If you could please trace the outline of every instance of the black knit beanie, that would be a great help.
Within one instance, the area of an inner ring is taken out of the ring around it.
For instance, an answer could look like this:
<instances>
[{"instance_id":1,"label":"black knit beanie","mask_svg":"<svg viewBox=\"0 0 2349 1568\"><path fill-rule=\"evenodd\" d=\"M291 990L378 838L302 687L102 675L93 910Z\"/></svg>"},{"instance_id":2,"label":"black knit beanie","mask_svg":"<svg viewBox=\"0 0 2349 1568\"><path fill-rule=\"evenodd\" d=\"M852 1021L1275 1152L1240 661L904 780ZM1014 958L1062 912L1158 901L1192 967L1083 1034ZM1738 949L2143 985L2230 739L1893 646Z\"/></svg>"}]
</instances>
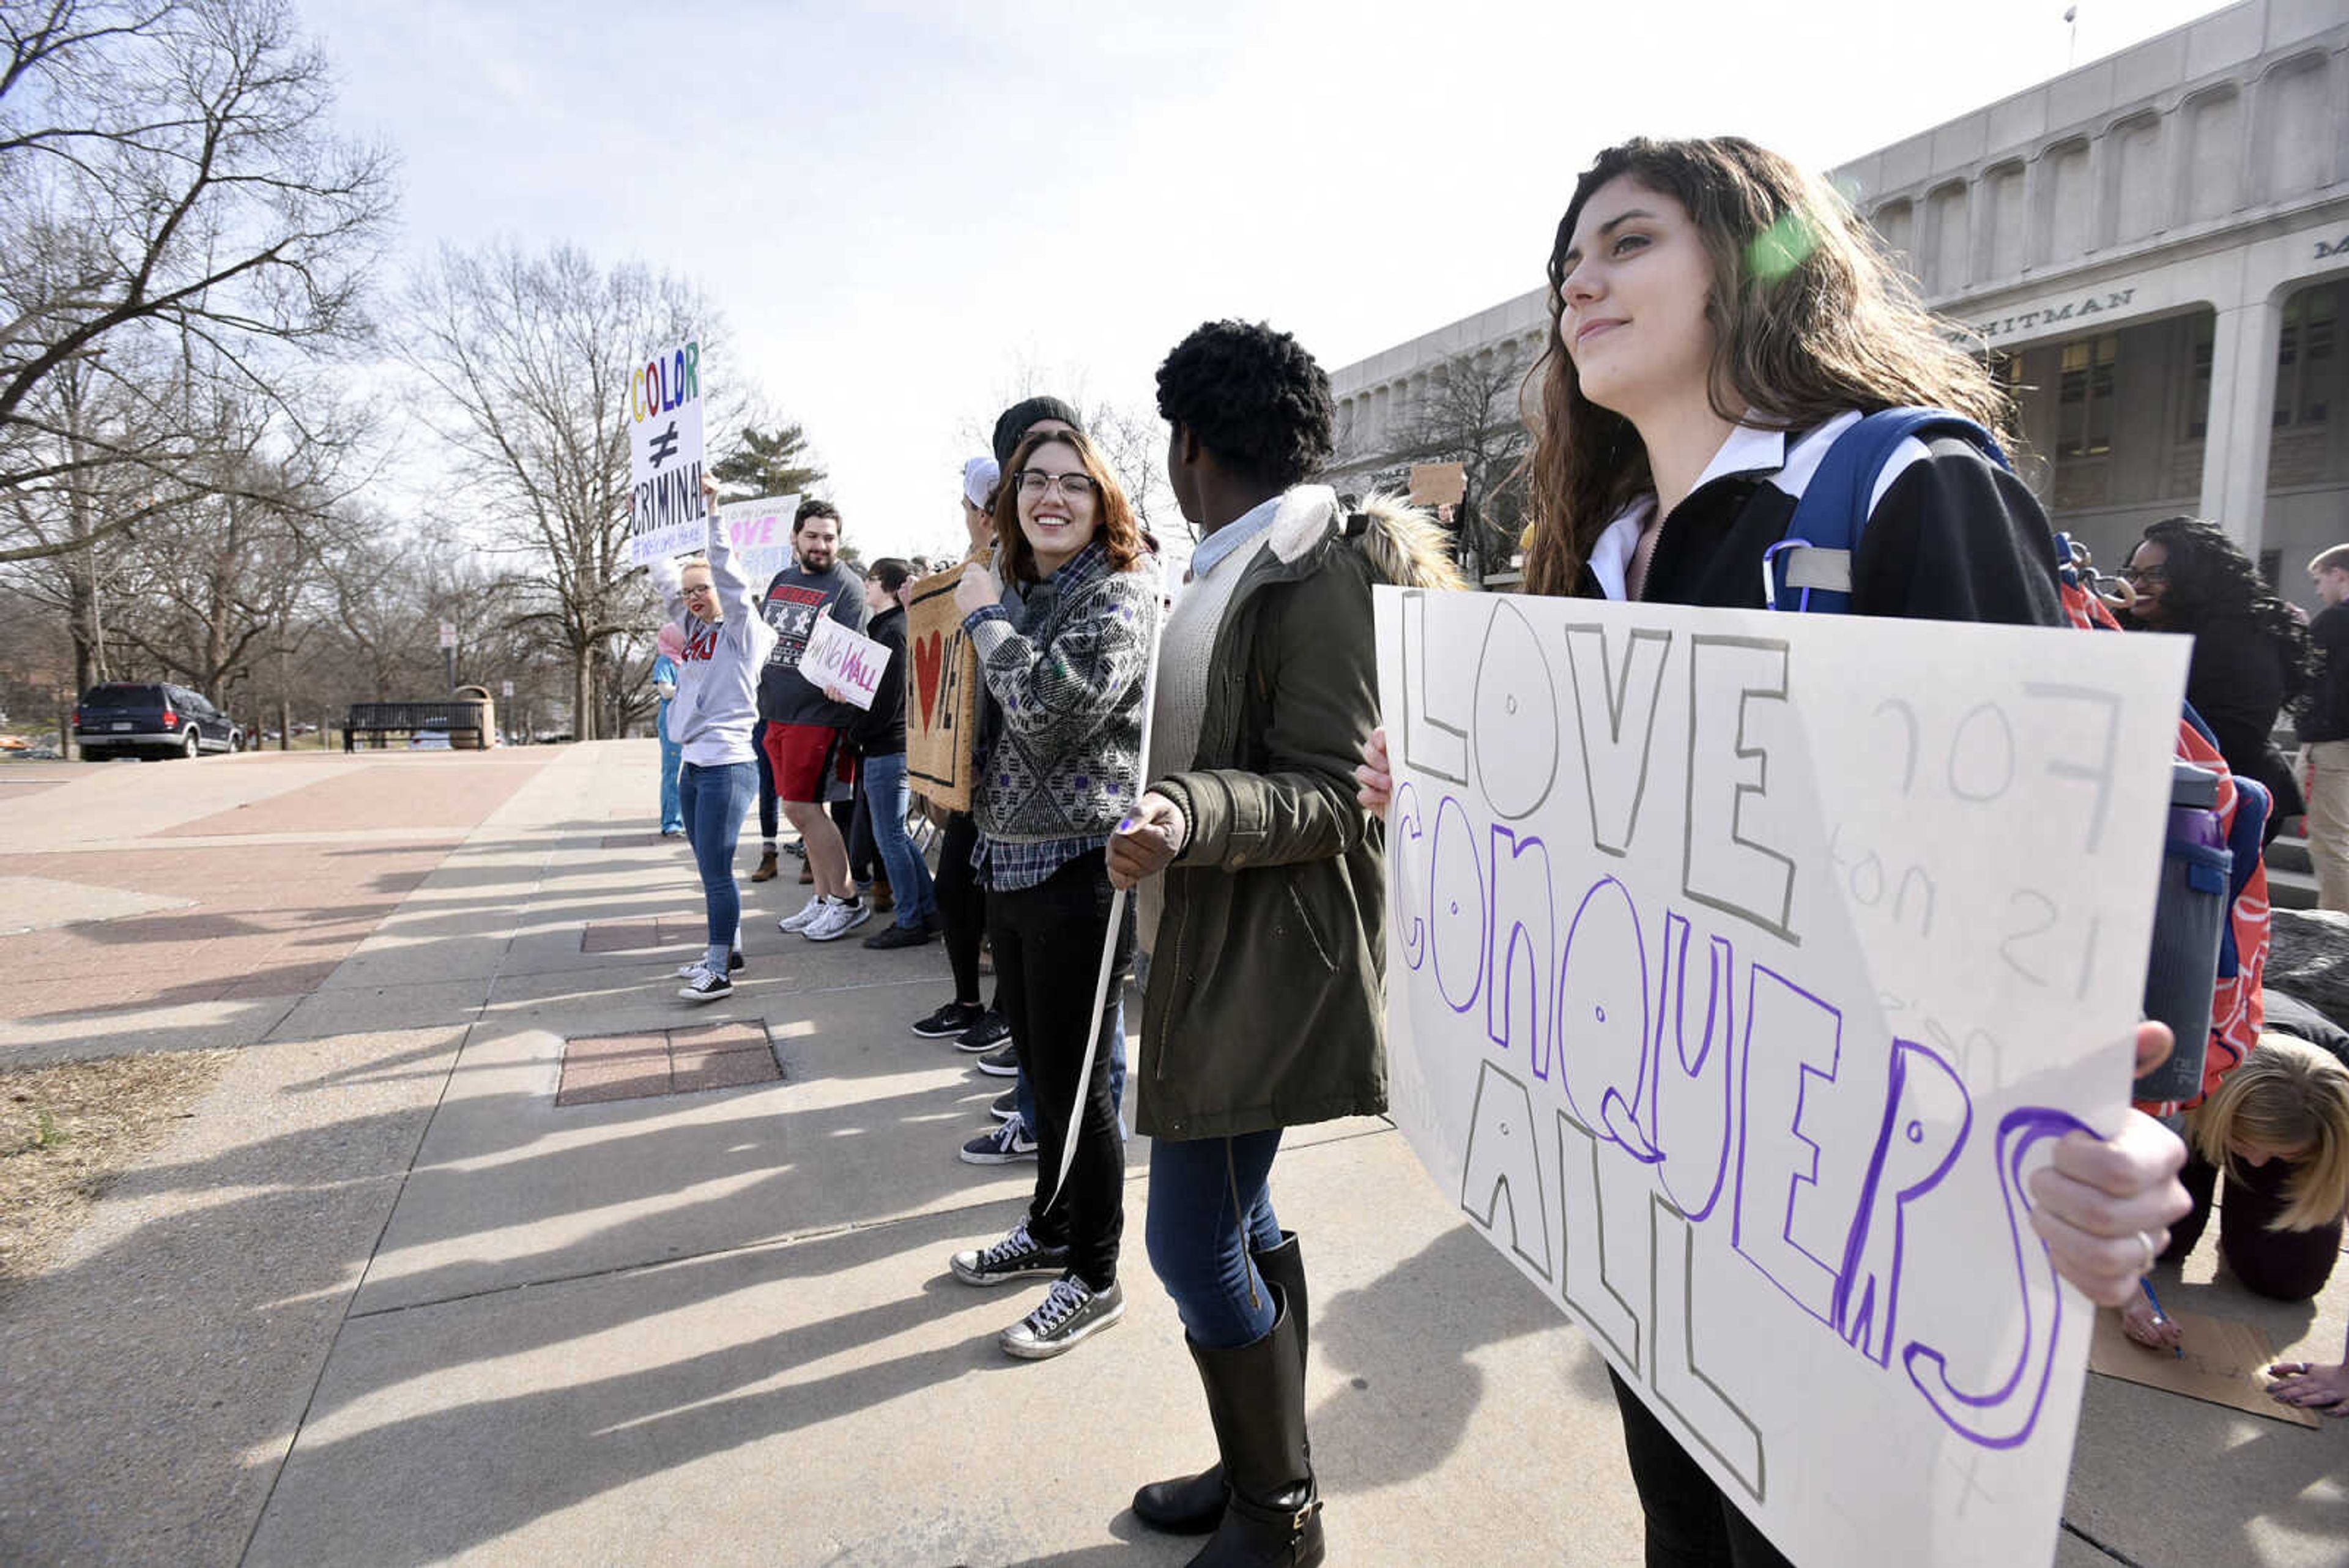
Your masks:
<instances>
[{"instance_id":1,"label":"black knit beanie","mask_svg":"<svg viewBox=\"0 0 2349 1568\"><path fill-rule=\"evenodd\" d=\"M1081 431L1081 423L1076 410L1056 397L1038 396L1019 402L1004 410L995 424L991 443L998 463L1008 465L1020 440L1033 425L1047 420L1058 420Z\"/></svg>"}]
</instances>

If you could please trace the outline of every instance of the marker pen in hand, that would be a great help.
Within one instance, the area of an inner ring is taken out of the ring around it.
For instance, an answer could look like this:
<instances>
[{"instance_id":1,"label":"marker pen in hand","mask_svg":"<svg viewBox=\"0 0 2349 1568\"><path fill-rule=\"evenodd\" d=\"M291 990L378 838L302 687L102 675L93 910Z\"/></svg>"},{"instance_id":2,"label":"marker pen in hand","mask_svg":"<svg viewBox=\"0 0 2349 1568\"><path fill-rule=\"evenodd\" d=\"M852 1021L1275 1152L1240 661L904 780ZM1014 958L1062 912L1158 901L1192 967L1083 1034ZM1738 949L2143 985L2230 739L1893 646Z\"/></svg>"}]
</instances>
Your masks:
<instances>
[{"instance_id":1,"label":"marker pen in hand","mask_svg":"<svg viewBox=\"0 0 2349 1568\"><path fill-rule=\"evenodd\" d=\"M2157 1324L2171 1323L2147 1279L2140 1277L2140 1287L2146 1298L2154 1309ZM2181 1344L2173 1347L2174 1355L2182 1360L2183 1352Z\"/></svg>"}]
</instances>

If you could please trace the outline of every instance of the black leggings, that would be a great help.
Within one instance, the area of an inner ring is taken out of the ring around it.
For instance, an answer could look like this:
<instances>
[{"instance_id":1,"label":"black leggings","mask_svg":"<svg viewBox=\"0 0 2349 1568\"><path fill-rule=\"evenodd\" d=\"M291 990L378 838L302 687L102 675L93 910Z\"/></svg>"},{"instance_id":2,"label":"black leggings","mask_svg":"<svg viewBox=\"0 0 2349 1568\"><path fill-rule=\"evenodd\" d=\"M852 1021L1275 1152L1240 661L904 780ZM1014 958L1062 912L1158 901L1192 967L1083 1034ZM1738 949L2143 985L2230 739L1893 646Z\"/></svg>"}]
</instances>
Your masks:
<instances>
[{"instance_id":1,"label":"black leggings","mask_svg":"<svg viewBox=\"0 0 2349 1568\"><path fill-rule=\"evenodd\" d=\"M955 1001L965 1005L977 1005L980 999L979 955L987 920L987 898L970 863L978 837L974 820L967 812L952 814L942 836L936 880L936 899L955 983ZM1000 985L994 1007L1000 1007Z\"/></svg>"},{"instance_id":2,"label":"black leggings","mask_svg":"<svg viewBox=\"0 0 2349 1568\"><path fill-rule=\"evenodd\" d=\"M2265 1297L2292 1302L2311 1300L2323 1288L2339 1253L2344 1231L2339 1219L2315 1231L2273 1231L2268 1226L2285 1207L2284 1189L2296 1168L2272 1158L2258 1168L2230 1160L2220 1213L2220 1251L2230 1271L2245 1288ZM2167 1261L2181 1261L2194 1249L2210 1220L2219 1171L2195 1151L2179 1175L2195 1208L2171 1229L2171 1244L2163 1256Z\"/></svg>"},{"instance_id":3,"label":"black leggings","mask_svg":"<svg viewBox=\"0 0 2349 1568\"><path fill-rule=\"evenodd\" d=\"M1793 1568L1789 1562L1737 1508L1610 1366L1609 1373L1622 1422L1627 1457L1646 1518L1646 1568Z\"/></svg>"},{"instance_id":4,"label":"black leggings","mask_svg":"<svg viewBox=\"0 0 2349 1568\"><path fill-rule=\"evenodd\" d=\"M1115 1282L1123 1224L1123 1139L1110 1088L1111 1034L1118 1018L1114 1000L1093 1011L1094 979L1113 899L1102 851L1096 848L1069 862L1036 888L989 893L987 912L999 980L999 1000L1037 1104L1038 1166L1028 1230L1039 1243L1069 1247L1071 1271L1098 1292ZM1121 973L1131 960L1134 925L1130 904L1121 922L1116 961ZM1066 1189L1053 1201L1064 1139L1077 1142ZM1089 1042L1095 1044L1089 1073L1081 1085L1076 1073Z\"/></svg>"}]
</instances>

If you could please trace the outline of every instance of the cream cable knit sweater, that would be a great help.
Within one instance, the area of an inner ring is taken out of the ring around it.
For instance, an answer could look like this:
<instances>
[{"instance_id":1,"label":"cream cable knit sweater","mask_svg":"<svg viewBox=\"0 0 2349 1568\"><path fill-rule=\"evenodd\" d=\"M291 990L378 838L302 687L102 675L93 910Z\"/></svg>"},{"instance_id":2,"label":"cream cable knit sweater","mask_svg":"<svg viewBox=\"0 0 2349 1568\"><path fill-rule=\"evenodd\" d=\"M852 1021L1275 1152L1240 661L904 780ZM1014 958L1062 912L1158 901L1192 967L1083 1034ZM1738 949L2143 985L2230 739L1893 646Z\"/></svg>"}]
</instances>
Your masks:
<instances>
[{"instance_id":1,"label":"cream cable knit sweater","mask_svg":"<svg viewBox=\"0 0 2349 1568\"><path fill-rule=\"evenodd\" d=\"M1321 485L1299 485L1278 497L1274 522L1252 540L1216 564L1209 573L1186 584L1162 631L1150 755L1145 772L1145 781L1188 770L1195 764L1217 634L1236 588L1260 551L1269 547L1289 559L1319 538L1336 504L1334 492ZM1137 935L1143 950L1154 952L1156 929L1164 906L1164 877L1155 876L1138 885Z\"/></svg>"}]
</instances>

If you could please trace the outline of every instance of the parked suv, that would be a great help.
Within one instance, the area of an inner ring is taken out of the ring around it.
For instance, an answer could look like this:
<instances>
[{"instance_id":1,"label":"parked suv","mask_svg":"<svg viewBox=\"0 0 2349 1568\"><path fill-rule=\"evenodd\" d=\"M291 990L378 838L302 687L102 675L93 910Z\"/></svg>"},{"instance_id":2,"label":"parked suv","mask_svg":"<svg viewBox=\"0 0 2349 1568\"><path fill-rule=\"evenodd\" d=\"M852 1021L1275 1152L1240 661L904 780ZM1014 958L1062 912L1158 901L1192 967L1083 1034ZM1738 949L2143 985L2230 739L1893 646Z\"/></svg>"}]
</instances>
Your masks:
<instances>
[{"instance_id":1,"label":"parked suv","mask_svg":"<svg viewBox=\"0 0 2349 1568\"><path fill-rule=\"evenodd\" d=\"M104 682L88 689L75 710L72 723L82 757L89 762L130 754L152 760L173 756L194 758L203 752L233 753L243 748L242 730L201 694L181 686L157 682Z\"/></svg>"}]
</instances>

